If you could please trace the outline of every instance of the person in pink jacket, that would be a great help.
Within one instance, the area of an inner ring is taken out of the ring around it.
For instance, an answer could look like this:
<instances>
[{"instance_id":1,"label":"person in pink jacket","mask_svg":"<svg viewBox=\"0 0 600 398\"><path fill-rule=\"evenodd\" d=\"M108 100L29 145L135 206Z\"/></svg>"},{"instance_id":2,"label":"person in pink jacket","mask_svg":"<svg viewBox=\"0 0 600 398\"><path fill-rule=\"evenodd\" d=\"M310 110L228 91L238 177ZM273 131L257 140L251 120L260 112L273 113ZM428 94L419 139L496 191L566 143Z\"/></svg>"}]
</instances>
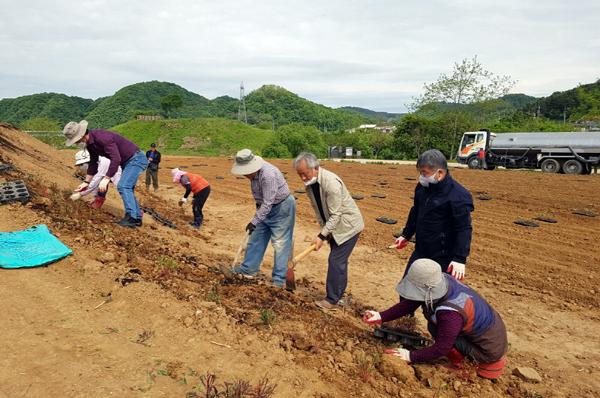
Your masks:
<instances>
[{"instance_id":1,"label":"person in pink jacket","mask_svg":"<svg viewBox=\"0 0 600 398\"><path fill-rule=\"evenodd\" d=\"M89 204L94 208L97 209L101 208L105 200L108 189L103 193L99 193L99 186L100 182L105 175L110 165L110 160L100 155L98 165L98 173L94 175L87 189L80 192L77 192L70 197L73 201L78 200L87 195L93 193L92 198L84 201ZM76 153L75 158L76 161L75 166L79 166L83 170L87 170L90 160L90 156L88 150L83 150ZM119 166L117 171L110 181L117 187L121 176L122 170L120 166Z\"/></svg>"}]
</instances>

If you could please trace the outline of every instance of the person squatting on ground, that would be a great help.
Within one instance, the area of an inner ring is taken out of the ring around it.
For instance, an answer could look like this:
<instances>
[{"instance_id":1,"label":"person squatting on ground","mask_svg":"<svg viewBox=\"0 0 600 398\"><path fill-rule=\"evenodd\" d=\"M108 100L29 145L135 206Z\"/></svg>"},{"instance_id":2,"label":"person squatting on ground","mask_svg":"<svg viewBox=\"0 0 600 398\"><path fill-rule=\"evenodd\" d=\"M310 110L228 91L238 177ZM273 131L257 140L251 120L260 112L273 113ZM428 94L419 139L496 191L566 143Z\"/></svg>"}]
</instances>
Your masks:
<instances>
[{"instance_id":1,"label":"person squatting on ground","mask_svg":"<svg viewBox=\"0 0 600 398\"><path fill-rule=\"evenodd\" d=\"M98 172L99 157L103 156L110 160L110 165L105 175L101 180L98 187L99 193L105 193L109 181L116 173L120 165L122 169L121 178L117 188L122 198L125 210L125 216L115 223L120 226L127 226L133 228L142 225L142 214L137 200L134 194L134 189L140 175L146 168L148 164L147 158L137 145L124 137L114 132L100 129L89 130L87 121L83 120L79 123L72 121L65 126L63 133L67 138L66 147L76 144L81 148L87 148L90 155L90 160L85 181L76 189L77 193L87 189L91 180Z\"/></svg>"},{"instance_id":2,"label":"person squatting on ground","mask_svg":"<svg viewBox=\"0 0 600 398\"><path fill-rule=\"evenodd\" d=\"M173 178L173 183L176 183L186 188L186 192L179 202L180 206L188 202L188 197L192 191L194 194L192 201L192 208L194 219L189 225L196 229L199 229L203 221L203 214L202 209L210 193L211 189L210 185L204 178L199 175L185 172L176 168L171 171Z\"/></svg>"},{"instance_id":3,"label":"person squatting on ground","mask_svg":"<svg viewBox=\"0 0 600 398\"><path fill-rule=\"evenodd\" d=\"M250 234L242 264L234 269L234 273L239 273L246 277L252 277L257 274L266 249L270 239L274 249L274 264L272 274L273 286L283 287L286 278L287 268L287 262L290 256L293 239L293 231L295 224L296 203L281 171L276 167L265 161L247 148L238 152L236 156L236 162L232 168L232 173L243 176L250 180L252 193L256 203L256 212L253 218L246 227L246 231Z\"/></svg>"},{"instance_id":4,"label":"person squatting on ground","mask_svg":"<svg viewBox=\"0 0 600 398\"><path fill-rule=\"evenodd\" d=\"M105 201L109 186L107 184L105 193L99 193L99 184L104 177L110 165L110 161L106 158L100 155L98 163L98 172L94 175L86 189L75 193L70 198L74 201L79 199L93 192L92 198L84 201L96 209L100 209ZM90 158L89 152L85 149L76 153L75 158L75 166L79 166L80 169L87 170L89 166ZM117 172L110 180L117 188L122 172L121 166L119 166Z\"/></svg>"},{"instance_id":5,"label":"person squatting on ground","mask_svg":"<svg viewBox=\"0 0 600 398\"><path fill-rule=\"evenodd\" d=\"M499 314L482 298L474 290L447 274L441 272L441 267L435 261L428 259L418 259L413 263L405 277L396 288L399 295L405 299L383 312L365 311L364 320L372 326L380 326L382 322L389 322L407 315L422 305L423 313L428 322L428 330L436 341L432 346L415 351L409 351L403 348L391 349L384 351L408 362L428 362L446 355L452 364L444 365L449 370L460 374L474 366L478 375L491 379L498 378L503 374L508 343L506 328Z\"/></svg>"},{"instance_id":6,"label":"person squatting on ground","mask_svg":"<svg viewBox=\"0 0 600 398\"><path fill-rule=\"evenodd\" d=\"M161 156L160 152L156 150L156 144L152 142L150 150L146 152L146 156L148 160L148 166L146 170L146 180L145 182L146 188L148 191L151 183L152 183L155 191L158 190L158 174L159 164L161 161Z\"/></svg>"},{"instance_id":7,"label":"person squatting on ground","mask_svg":"<svg viewBox=\"0 0 600 398\"><path fill-rule=\"evenodd\" d=\"M315 246L315 251L320 249L327 240L330 245L330 254L328 260L328 268L326 282L326 296L317 298L316 304L320 307L329 310L336 310L339 302L344 296L348 279L348 259L354 248L364 227L362 215L343 182L336 174L319 167L319 161L313 153L303 152L296 157L293 166L307 188L307 195L315 212L316 217L322 229L316 238L312 242Z\"/></svg>"},{"instance_id":8,"label":"person squatting on ground","mask_svg":"<svg viewBox=\"0 0 600 398\"><path fill-rule=\"evenodd\" d=\"M472 233L471 218L470 214L474 209L472 196L468 191L452 178L447 168L447 162L445 157L438 149L432 149L425 152L418 158L416 167L419 173L419 182L415 188L414 203L409 213L407 221L401 236L395 242L397 249L405 248L412 236L416 234L415 248L407 264L404 274L405 277L413 262L420 258L429 258L435 261L441 266L442 272L447 272L460 281L464 278L466 259L469 255Z\"/></svg>"}]
</instances>

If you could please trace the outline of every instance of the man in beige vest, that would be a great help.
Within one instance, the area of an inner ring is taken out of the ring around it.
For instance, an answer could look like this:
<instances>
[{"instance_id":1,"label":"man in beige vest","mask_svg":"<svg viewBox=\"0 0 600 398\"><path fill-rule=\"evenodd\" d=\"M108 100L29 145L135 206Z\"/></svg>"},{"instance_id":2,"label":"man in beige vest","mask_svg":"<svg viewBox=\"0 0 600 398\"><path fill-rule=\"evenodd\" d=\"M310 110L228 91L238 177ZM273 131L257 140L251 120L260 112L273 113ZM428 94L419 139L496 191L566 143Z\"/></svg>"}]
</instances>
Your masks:
<instances>
[{"instance_id":1,"label":"man in beige vest","mask_svg":"<svg viewBox=\"0 0 600 398\"><path fill-rule=\"evenodd\" d=\"M348 259L357 242L364 225L362 216L358 208L341 179L332 172L319 167L319 163L315 155L304 151L294 160L294 168L306 186L307 195L315 212L317 220L323 229L312 242L315 246L315 251L320 249L325 241L329 242L331 250L328 261L328 268L326 284L327 295L317 298L316 304L326 310L336 310L340 301L344 296L347 284Z\"/></svg>"}]
</instances>

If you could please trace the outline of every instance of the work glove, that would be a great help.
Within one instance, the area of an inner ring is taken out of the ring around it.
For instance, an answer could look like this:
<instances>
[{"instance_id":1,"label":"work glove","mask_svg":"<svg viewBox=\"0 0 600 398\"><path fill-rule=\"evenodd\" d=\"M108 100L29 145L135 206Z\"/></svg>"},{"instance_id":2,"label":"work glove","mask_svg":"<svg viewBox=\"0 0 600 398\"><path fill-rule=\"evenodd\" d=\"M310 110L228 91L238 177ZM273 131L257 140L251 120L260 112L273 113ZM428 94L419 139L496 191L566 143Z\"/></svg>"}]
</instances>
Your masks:
<instances>
[{"instance_id":1,"label":"work glove","mask_svg":"<svg viewBox=\"0 0 600 398\"><path fill-rule=\"evenodd\" d=\"M75 201L81 198L81 194L78 192L70 196L70 199L73 201Z\"/></svg>"},{"instance_id":2,"label":"work glove","mask_svg":"<svg viewBox=\"0 0 600 398\"><path fill-rule=\"evenodd\" d=\"M251 235L254 230L255 230L256 226L250 222L250 224L249 222L246 228L246 231Z\"/></svg>"},{"instance_id":3,"label":"work glove","mask_svg":"<svg viewBox=\"0 0 600 398\"><path fill-rule=\"evenodd\" d=\"M393 349L385 350L385 353L388 354L395 356L403 360L407 363L410 363L410 351L407 350L403 348L395 348L397 349Z\"/></svg>"},{"instance_id":4,"label":"work glove","mask_svg":"<svg viewBox=\"0 0 600 398\"><path fill-rule=\"evenodd\" d=\"M97 197L91 197L93 198L85 199L84 198L84 202L88 204L88 205L92 205L95 202L96 198Z\"/></svg>"},{"instance_id":5,"label":"work glove","mask_svg":"<svg viewBox=\"0 0 600 398\"><path fill-rule=\"evenodd\" d=\"M410 240L408 240L402 236L400 236L395 242L396 248L399 249L405 248L408 245L409 241Z\"/></svg>"},{"instance_id":6,"label":"work glove","mask_svg":"<svg viewBox=\"0 0 600 398\"><path fill-rule=\"evenodd\" d=\"M465 273L465 264L460 263L453 261L452 261L449 266L447 270L447 272L451 274L451 276L460 281L464 279Z\"/></svg>"},{"instance_id":7,"label":"work glove","mask_svg":"<svg viewBox=\"0 0 600 398\"><path fill-rule=\"evenodd\" d=\"M183 204L187 203L187 198L183 197L182 197L179 202L180 207Z\"/></svg>"},{"instance_id":8,"label":"work glove","mask_svg":"<svg viewBox=\"0 0 600 398\"><path fill-rule=\"evenodd\" d=\"M76 192L80 192L84 191L88 188L89 184L88 182L83 182L73 191Z\"/></svg>"},{"instance_id":9,"label":"work glove","mask_svg":"<svg viewBox=\"0 0 600 398\"><path fill-rule=\"evenodd\" d=\"M108 178L104 177L101 181L98 188L99 192L102 193L106 192L108 184L109 184L110 180L110 178Z\"/></svg>"},{"instance_id":10,"label":"work glove","mask_svg":"<svg viewBox=\"0 0 600 398\"><path fill-rule=\"evenodd\" d=\"M381 325L382 324L382 320L380 314L380 313L373 311L368 310L370 311L365 311L365 312L363 316L364 321L370 325L371 326Z\"/></svg>"}]
</instances>

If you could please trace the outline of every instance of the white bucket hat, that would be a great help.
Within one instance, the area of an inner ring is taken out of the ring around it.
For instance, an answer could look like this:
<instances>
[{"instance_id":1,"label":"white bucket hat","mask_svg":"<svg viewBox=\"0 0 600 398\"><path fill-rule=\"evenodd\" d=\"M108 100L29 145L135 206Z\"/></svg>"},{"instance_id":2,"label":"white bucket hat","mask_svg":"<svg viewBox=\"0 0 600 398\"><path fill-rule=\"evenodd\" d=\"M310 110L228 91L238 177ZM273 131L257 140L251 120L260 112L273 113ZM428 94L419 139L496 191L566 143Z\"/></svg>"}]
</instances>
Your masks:
<instances>
[{"instance_id":1,"label":"white bucket hat","mask_svg":"<svg viewBox=\"0 0 600 398\"><path fill-rule=\"evenodd\" d=\"M90 156L88 151L84 149L85 150L78 151L75 155L75 161L76 159L75 166L90 162Z\"/></svg>"},{"instance_id":2,"label":"white bucket hat","mask_svg":"<svg viewBox=\"0 0 600 398\"><path fill-rule=\"evenodd\" d=\"M448 292L448 282L446 278L442 273L440 265L436 262L430 259L418 259L412 263L406 276L400 282L397 286L396 290L400 296L410 300L425 302L428 306L435 300L442 298Z\"/></svg>"},{"instance_id":3,"label":"white bucket hat","mask_svg":"<svg viewBox=\"0 0 600 398\"><path fill-rule=\"evenodd\" d=\"M68 138L65 145L65 146L70 147L83 137L87 129L88 121L83 120L79 123L72 121L65 126L63 130L63 134Z\"/></svg>"},{"instance_id":4,"label":"white bucket hat","mask_svg":"<svg viewBox=\"0 0 600 398\"><path fill-rule=\"evenodd\" d=\"M232 173L239 175L248 175L258 171L262 166L264 162L263 158L254 154L250 149L243 149L236 154L236 162L232 168Z\"/></svg>"}]
</instances>

